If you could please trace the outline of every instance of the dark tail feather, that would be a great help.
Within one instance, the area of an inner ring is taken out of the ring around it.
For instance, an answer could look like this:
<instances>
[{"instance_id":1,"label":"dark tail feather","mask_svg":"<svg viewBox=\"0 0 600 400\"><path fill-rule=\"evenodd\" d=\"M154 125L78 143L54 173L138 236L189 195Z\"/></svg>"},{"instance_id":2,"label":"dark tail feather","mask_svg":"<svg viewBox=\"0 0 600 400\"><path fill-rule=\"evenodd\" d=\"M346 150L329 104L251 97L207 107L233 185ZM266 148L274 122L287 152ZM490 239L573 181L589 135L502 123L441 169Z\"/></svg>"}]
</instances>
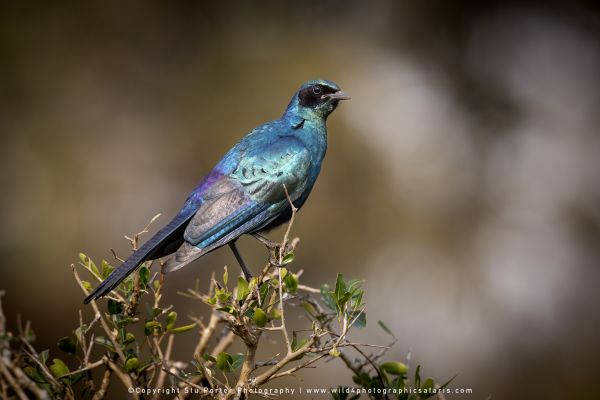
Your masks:
<instances>
[{"instance_id":1,"label":"dark tail feather","mask_svg":"<svg viewBox=\"0 0 600 400\"><path fill-rule=\"evenodd\" d=\"M84 301L86 304L93 300L106 295L115 288L130 274L138 268L144 261L165 255L165 248L175 241L183 240L183 231L188 221L195 214L193 212L179 214L141 247L130 256L86 297Z\"/></svg>"}]
</instances>

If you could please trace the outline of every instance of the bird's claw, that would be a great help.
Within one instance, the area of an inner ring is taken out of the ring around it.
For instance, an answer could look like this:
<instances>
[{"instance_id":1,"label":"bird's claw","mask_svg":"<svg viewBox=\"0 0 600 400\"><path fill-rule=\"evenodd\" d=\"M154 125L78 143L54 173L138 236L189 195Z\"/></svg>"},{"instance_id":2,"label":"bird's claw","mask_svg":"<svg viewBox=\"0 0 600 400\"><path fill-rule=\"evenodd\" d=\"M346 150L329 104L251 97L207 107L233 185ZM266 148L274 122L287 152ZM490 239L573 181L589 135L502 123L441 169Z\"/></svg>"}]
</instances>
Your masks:
<instances>
[{"instance_id":1,"label":"bird's claw","mask_svg":"<svg viewBox=\"0 0 600 400\"><path fill-rule=\"evenodd\" d=\"M279 257L276 257L272 255L269 260L269 263L273 266L279 268L283 267L284 264L279 261Z\"/></svg>"},{"instance_id":2,"label":"bird's claw","mask_svg":"<svg viewBox=\"0 0 600 400\"><path fill-rule=\"evenodd\" d=\"M270 253L269 263L274 266L280 268L284 265L280 260L286 255L293 251L293 247L290 243L286 243L285 247L282 252L282 246L280 242L272 241L265 237L257 233L251 235L254 237L267 247Z\"/></svg>"},{"instance_id":3,"label":"bird's claw","mask_svg":"<svg viewBox=\"0 0 600 400\"><path fill-rule=\"evenodd\" d=\"M258 240L264 245L271 251L275 252L277 254L281 251L281 247L282 247L280 242L272 241L260 234L256 233L255 233L251 235ZM287 243L284 250L284 255L292 251L294 249L293 248L290 243Z\"/></svg>"},{"instance_id":4,"label":"bird's claw","mask_svg":"<svg viewBox=\"0 0 600 400\"><path fill-rule=\"evenodd\" d=\"M278 242L272 241L270 240L264 236L258 233L255 233L251 235L258 240L263 244L270 250L276 250L279 246L280 248L280 243Z\"/></svg>"}]
</instances>

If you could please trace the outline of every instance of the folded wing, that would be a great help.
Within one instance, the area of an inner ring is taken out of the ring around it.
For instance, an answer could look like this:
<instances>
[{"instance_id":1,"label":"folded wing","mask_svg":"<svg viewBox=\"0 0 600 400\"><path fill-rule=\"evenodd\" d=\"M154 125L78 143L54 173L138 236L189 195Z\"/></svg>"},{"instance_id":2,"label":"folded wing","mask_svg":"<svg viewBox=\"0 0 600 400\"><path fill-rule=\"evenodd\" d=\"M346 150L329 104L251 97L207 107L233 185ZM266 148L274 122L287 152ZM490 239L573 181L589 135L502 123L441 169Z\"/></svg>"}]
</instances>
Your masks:
<instances>
[{"instance_id":1,"label":"folded wing","mask_svg":"<svg viewBox=\"0 0 600 400\"><path fill-rule=\"evenodd\" d=\"M236 239L243 234L253 232L265 226L288 208L289 204L284 189L284 184L292 201L298 198L306 188L307 179L311 163L310 153L298 139L290 136L281 138L267 145L248 150L242 154L237 165L230 173L222 175L202 196L201 205L187 226L183 236L185 241L173 257L165 264L164 271L169 272L179 269L201 256Z\"/></svg>"}]
</instances>

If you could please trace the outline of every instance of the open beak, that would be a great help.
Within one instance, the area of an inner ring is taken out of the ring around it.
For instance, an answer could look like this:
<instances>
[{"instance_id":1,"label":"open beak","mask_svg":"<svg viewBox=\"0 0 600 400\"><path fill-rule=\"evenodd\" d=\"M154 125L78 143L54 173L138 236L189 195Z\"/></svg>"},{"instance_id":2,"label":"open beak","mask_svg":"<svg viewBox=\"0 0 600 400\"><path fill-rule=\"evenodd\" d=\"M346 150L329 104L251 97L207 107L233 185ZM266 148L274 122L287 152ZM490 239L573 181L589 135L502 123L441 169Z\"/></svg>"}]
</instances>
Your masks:
<instances>
[{"instance_id":1,"label":"open beak","mask_svg":"<svg viewBox=\"0 0 600 400\"><path fill-rule=\"evenodd\" d=\"M330 94L325 95L322 97L324 97L335 100L350 100L351 98L349 95L342 91L337 91L337 92Z\"/></svg>"}]
</instances>

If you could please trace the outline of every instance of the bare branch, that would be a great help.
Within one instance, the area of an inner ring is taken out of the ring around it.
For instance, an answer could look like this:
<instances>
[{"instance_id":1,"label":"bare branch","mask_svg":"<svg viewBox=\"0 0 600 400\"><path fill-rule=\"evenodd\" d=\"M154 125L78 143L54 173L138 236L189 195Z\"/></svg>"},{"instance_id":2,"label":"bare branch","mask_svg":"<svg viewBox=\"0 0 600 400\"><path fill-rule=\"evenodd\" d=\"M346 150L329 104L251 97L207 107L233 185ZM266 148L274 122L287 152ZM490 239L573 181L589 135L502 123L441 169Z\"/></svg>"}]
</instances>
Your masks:
<instances>
[{"instance_id":1,"label":"bare branch","mask_svg":"<svg viewBox=\"0 0 600 400\"><path fill-rule=\"evenodd\" d=\"M99 319L101 324L109 339L112 343L117 353L121 359L124 364L126 362L126 358L120 347L115 339L115 333L111 330L102 316L98 307L95 300L91 300L90 304L91 304L97 317L99 316ZM71 268L76 280L83 292L87 295L87 291L84 286L74 265L71 263Z\"/></svg>"},{"instance_id":2,"label":"bare branch","mask_svg":"<svg viewBox=\"0 0 600 400\"><path fill-rule=\"evenodd\" d=\"M316 342L317 336L311 336L307 342L301 347L295 351L289 353L280 361L265 372L255 378L253 385L255 387L259 386L269 381L273 375L274 375L292 361L298 357L305 354L309 351L311 347Z\"/></svg>"},{"instance_id":3,"label":"bare branch","mask_svg":"<svg viewBox=\"0 0 600 400\"><path fill-rule=\"evenodd\" d=\"M283 288L281 268L278 268L278 279L279 301L279 305L281 321L281 329L284 335L285 340L286 344L286 348L289 354L292 351L290 339L287 330L285 323L285 316L283 298Z\"/></svg>"},{"instance_id":4,"label":"bare branch","mask_svg":"<svg viewBox=\"0 0 600 400\"><path fill-rule=\"evenodd\" d=\"M167 369L168 363L170 359L174 341L175 336L173 334L169 334L168 337L167 346L164 355L161 359L163 366L160 372L155 386L159 388L163 387L166 376L165 370ZM161 394L157 393L154 398L158 400ZM157 342L157 348L159 345Z\"/></svg>"},{"instance_id":5,"label":"bare branch","mask_svg":"<svg viewBox=\"0 0 600 400\"><path fill-rule=\"evenodd\" d=\"M108 367L104 372L100 387L94 394L92 400L101 400L105 398L107 392L109 387L112 374L112 370Z\"/></svg>"}]
</instances>

